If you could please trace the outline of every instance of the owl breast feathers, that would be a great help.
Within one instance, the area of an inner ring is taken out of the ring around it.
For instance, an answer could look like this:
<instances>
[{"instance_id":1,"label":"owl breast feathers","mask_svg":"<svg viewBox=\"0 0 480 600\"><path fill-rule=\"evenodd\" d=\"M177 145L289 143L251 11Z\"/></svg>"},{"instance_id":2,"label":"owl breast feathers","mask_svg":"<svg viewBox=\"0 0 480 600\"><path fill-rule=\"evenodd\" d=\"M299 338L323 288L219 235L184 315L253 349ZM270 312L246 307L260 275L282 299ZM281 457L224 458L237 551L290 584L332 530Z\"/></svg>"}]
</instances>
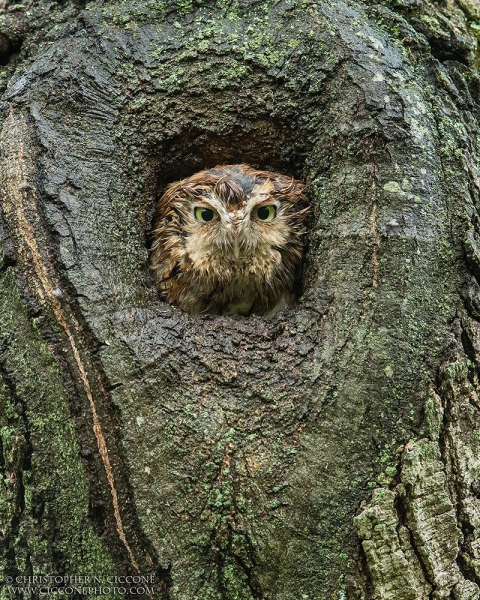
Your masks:
<instances>
[{"instance_id":1,"label":"owl breast feathers","mask_svg":"<svg viewBox=\"0 0 480 600\"><path fill-rule=\"evenodd\" d=\"M288 176L254 169L246 164L215 167L170 185L158 202L152 235L151 267L161 298L191 314L249 315L253 313L270 317L295 301L294 289L303 253L304 223L310 209L307 198L303 194L304 184Z\"/></svg>"}]
</instances>

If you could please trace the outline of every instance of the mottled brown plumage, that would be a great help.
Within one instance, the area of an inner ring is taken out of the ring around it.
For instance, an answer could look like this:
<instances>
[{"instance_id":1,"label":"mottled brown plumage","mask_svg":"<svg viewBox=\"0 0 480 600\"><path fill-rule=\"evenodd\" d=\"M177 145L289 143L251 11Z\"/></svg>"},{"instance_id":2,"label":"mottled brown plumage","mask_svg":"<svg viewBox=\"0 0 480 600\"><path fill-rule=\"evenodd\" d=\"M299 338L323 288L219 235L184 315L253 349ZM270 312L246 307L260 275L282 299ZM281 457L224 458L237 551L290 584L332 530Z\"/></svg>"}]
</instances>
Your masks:
<instances>
[{"instance_id":1,"label":"mottled brown plumage","mask_svg":"<svg viewBox=\"0 0 480 600\"><path fill-rule=\"evenodd\" d=\"M158 202L154 221L151 266L161 298L191 314L249 315L253 313L270 317L295 301L294 289L303 252L304 223L309 210L309 203L303 193L304 184L288 176L254 169L247 164L214 167L170 185Z\"/></svg>"}]
</instances>

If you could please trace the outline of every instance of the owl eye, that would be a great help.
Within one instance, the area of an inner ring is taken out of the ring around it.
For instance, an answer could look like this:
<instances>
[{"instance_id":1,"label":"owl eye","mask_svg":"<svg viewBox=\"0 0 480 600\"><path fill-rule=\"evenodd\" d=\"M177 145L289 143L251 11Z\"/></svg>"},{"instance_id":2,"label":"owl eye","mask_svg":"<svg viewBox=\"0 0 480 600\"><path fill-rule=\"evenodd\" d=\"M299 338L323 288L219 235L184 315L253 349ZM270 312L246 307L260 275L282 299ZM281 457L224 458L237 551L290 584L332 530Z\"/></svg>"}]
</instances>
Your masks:
<instances>
[{"instance_id":1,"label":"owl eye","mask_svg":"<svg viewBox=\"0 0 480 600\"><path fill-rule=\"evenodd\" d=\"M213 220L218 219L218 212L208 208L202 207L196 207L194 211L195 218L199 221L205 223Z\"/></svg>"},{"instance_id":2,"label":"owl eye","mask_svg":"<svg viewBox=\"0 0 480 600\"><path fill-rule=\"evenodd\" d=\"M269 205L267 206L262 206L256 209L254 213L255 217L261 221L265 222L269 222L273 220L276 216L276 205Z\"/></svg>"}]
</instances>

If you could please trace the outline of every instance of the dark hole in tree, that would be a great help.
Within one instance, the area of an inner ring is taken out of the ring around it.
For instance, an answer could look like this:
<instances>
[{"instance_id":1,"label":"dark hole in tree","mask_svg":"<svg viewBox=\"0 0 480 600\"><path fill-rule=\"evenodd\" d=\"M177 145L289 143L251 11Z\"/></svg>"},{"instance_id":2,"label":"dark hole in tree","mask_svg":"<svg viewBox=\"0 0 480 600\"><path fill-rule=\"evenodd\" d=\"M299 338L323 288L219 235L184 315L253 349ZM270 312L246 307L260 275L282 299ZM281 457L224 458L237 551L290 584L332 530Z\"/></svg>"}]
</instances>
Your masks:
<instances>
[{"instance_id":1,"label":"dark hole in tree","mask_svg":"<svg viewBox=\"0 0 480 600\"><path fill-rule=\"evenodd\" d=\"M158 148L150 152L148 159L152 176L148 186L152 202L145 216L147 232L146 241L147 250L151 250L152 238L149 232L152 228L156 203L169 184L190 176L200 171L220 165L247 164L255 168L292 176L296 179L307 182L305 160L309 150L303 146L298 131L266 119L246 123L230 132L222 135L193 127L167 140ZM294 290L298 299L303 293L303 274L298 279ZM307 221L306 248L304 252L308 252L308 223Z\"/></svg>"},{"instance_id":2,"label":"dark hole in tree","mask_svg":"<svg viewBox=\"0 0 480 600\"><path fill-rule=\"evenodd\" d=\"M12 42L8 36L4 34L0 33L0 66L5 66L9 63L12 58L20 52L21 46L21 40L17 42Z\"/></svg>"}]
</instances>

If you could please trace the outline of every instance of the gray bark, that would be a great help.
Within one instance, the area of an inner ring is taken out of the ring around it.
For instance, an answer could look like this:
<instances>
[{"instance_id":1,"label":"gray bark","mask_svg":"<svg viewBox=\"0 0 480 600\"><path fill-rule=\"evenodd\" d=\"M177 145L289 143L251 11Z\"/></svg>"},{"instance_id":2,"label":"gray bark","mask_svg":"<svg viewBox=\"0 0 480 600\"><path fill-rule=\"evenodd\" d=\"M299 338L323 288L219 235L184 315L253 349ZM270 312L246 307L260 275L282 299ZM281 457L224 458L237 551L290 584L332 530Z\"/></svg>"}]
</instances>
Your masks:
<instances>
[{"instance_id":1,"label":"gray bark","mask_svg":"<svg viewBox=\"0 0 480 600\"><path fill-rule=\"evenodd\" d=\"M4 577L44 574L137 574L156 577L153 597L172 600L245 599L478 599L480 580L480 495L478 369L480 345L480 278L477 36L480 25L478 1L368 3L333 1L100 1L84 4L0 3L1 121L0 387L3 484L0 506ZM166 184L209 166L243 161L308 180L313 209L300 303L273 319L187 315L159 301L148 268L148 236L155 200Z\"/></svg>"}]
</instances>

